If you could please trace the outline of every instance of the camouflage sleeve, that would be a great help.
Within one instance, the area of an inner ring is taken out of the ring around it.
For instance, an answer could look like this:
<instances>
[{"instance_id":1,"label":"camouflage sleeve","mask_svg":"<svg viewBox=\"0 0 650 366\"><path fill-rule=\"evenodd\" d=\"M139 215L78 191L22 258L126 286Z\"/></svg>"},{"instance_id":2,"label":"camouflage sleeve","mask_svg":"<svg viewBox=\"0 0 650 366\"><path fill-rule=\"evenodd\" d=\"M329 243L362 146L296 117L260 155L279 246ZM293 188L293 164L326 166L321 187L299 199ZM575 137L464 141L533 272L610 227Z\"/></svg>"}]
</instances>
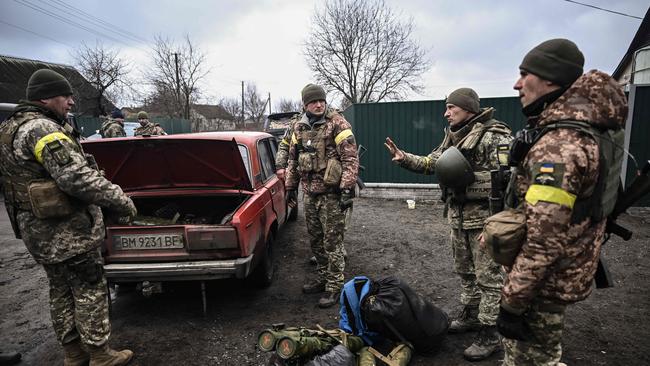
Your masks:
<instances>
[{"instance_id":1,"label":"camouflage sleeve","mask_svg":"<svg viewBox=\"0 0 650 366\"><path fill-rule=\"evenodd\" d=\"M354 189L357 180L359 164L357 152L357 145L353 134L351 125L341 116L334 119L335 126L334 131L334 141L341 160L342 170L341 182L339 187L342 189Z\"/></svg>"},{"instance_id":2,"label":"camouflage sleeve","mask_svg":"<svg viewBox=\"0 0 650 366\"><path fill-rule=\"evenodd\" d=\"M398 162L399 166L416 173L431 175L435 173L435 165L437 161L442 153L441 148L437 148L430 153L430 154L426 156L422 156L416 155L410 153L404 152L405 156L402 161Z\"/></svg>"},{"instance_id":3,"label":"camouflage sleeve","mask_svg":"<svg viewBox=\"0 0 650 366\"><path fill-rule=\"evenodd\" d=\"M297 158L298 160L297 141L294 131L290 138L288 152L287 151L288 158L287 162L285 184L287 190L296 190L300 181L300 177L297 167L298 169Z\"/></svg>"},{"instance_id":4,"label":"camouflage sleeve","mask_svg":"<svg viewBox=\"0 0 650 366\"><path fill-rule=\"evenodd\" d=\"M126 196L118 185L113 184L101 175L99 171L90 167L77 142L72 140L64 133L62 128L51 121L44 119L37 119L21 127L22 137L16 136L16 147L24 158L34 159L40 163L48 172L62 191L87 203L102 206L122 214L131 214L132 201Z\"/></svg>"},{"instance_id":5,"label":"camouflage sleeve","mask_svg":"<svg viewBox=\"0 0 650 366\"><path fill-rule=\"evenodd\" d=\"M167 134L163 128L161 126L157 125L156 125L154 130L154 134L157 135L167 135Z\"/></svg>"},{"instance_id":6,"label":"camouflage sleeve","mask_svg":"<svg viewBox=\"0 0 650 366\"><path fill-rule=\"evenodd\" d=\"M281 140L279 144L275 162L276 168L281 169L286 168L288 164L289 154L289 150L291 139L293 132L293 128L288 128L285 134Z\"/></svg>"},{"instance_id":7,"label":"camouflage sleeve","mask_svg":"<svg viewBox=\"0 0 650 366\"><path fill-rule=\"evenodd\" d=\"M490 132L486 132L483 136L479 144L476 149L477 163L478 166L485 170L493 170L499 168L499 160L497 152L497 147L500 145L509 145L513 138L511 134L507 134ZM503 161L504 165L508 162L507 161Z\"/></svg>"},{"instance_id":8,"label":"camouflage sleeve","mask_svg":"<svg viewBox=\"0 0 650 366\"><path fill-rule=\"evenodd\" d=\"M564 129L549 132L542 137L528 153L524 167L530 185L525 195L524 207L527 219L527 238L502 289L502 306L516 313L524 312L531 300L544 285L544 281L557 264L558 260L565 257L566 250L577 238L575 230L571 230L571 218L573 205L577 196L586 190L593 189L598 175L598 146L588 137L579 135L577 131Z\"/></svg>"}]
</instances>

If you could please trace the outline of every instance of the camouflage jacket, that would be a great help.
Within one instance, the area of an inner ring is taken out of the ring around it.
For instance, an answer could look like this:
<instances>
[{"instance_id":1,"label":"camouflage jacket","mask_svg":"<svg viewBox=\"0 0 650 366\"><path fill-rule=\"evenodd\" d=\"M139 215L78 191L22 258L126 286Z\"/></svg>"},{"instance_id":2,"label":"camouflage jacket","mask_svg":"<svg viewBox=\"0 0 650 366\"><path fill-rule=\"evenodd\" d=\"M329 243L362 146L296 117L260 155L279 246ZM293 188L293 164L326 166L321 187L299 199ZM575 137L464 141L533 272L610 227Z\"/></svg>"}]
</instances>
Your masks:
<instances>
[{"instance_id":1,"label":"camouflage jacket","mask_svg":"<svg viewBox=\"0 0 650 366\"><path fill-rule=\"evenodd\" d=\"M100 133L103 138L126 137L126 134L124 129L123 124L113 119L108 119L103 122L100 129Z\"/></svg>"},{"instance_id":2,"label":"camouflage jacket","mask_svg":"<svg viewBox=\"0 0 650 366\"><path fill-rule=\"evenodd\" d=\"M477 180L477 185L490 186L489 170L497 169L499 164L497 156L497 146L503 144L509 144L512 139L510 128L505 124L492 118L495 108L482 108L480 113L458 131L452 132L449 128L445 128L445 136L442 143L427 156L419 156L405 152L405 158L398 164L402 167L417 173L430 174L435 174L435 165L438 159L447 148L454 146L460 150L473 167ZM469 200L464 203L459 203L453 200L447 200L448 210L447 216L449 223L454 229L476 229L482 228L485 219L490 216L487 192L483 198ZM462 228L461 227L460 210L462 204Z\"/></svg>"},{"instance_id":3,"label":"camouflage jacket","mask_svg":"<svg viewBox=\"0 0 650 366\"><path fill-rule=\"evenodd\" d=\"M290 120L289 126L286 131L282 139L279 144L277 154L276 152L275 164L277 169L286 169L287 167L289 156L289 149L291 140L291 136L293 136L295 123L300 120L302 115L298 113L298 115Z\"/></svg>"},{"instance_id":4,"label":"camouflage jacket","mask_svg":"<svg viewBox=\"0 0 650 366\"><path fill-rule=\"evenodd\" d=\"M599 172L599 148L597 142L590 136L573 129L555 129L545 134L534 144L517 170L515 184L518 200L525 210L527 221L527 238L509 273L502 290L502 306L516 313L523 313L534 297L539 296L561 303L570 303L582 300L590 294L604 235L605 219L593 223L590 216L578 223L571 223L572 209L575 200L590 196L595 187ZM584 122L603 128L624 128L627 111L626 97L617 82L605 73L594 70L582 76L564 93L544 110L536 122L536 126L544 126L555 122L568 120ZM540 188L554 195L539 196Z\"/></svg>"},{"instance_id":5,"label":"camouflage jacket","mask_svg":"<svg viewBox=\"0 0 650 366\"><path fill-rule=\"evenodd\" d=\"M287 190L297 189L299 182L302 181L304 192L311 194L318 194L332 192L337 192L342 189L354 189L357 178L359 166L356 143L350 125L341 114L334 110L328 108L323 118L311 125L306 114L297 122L290 142L286 181ZM340 182L337 187L326 186L323 180L327 163L330 158L340 162L342 170ZM299 166L299 159L305 159L309 153L310 148L319 156L313 170L308 172Z\"/></svg>"},{"instance_id":6,"label":"camouflage jacket","mask_svg":"<svg viewBox=\"0 0 650 366\"><path fill-rule=\"evenodd\" d=\"M167 134L162 127L161 128L159 124L156 124L152 122L148 122L143 126L141 126L135 129L134 135L136 136L145 135L167 135Z\"/></svg>"},{"instance_id":7,"label":"camouflage jacket","mask_svg":"<svg viewBox=\"0 0 650 366\"><path fill-rule=\"evenodd\" d=\"M95 248L100 245L105 235L104 221L99 205L122 215L131 215L135 209L131 200L124 194L119 186L113 184L101 175L90 155L85 155L81 146L71 132L72 128L40 106L25 103L18 106L12 116L0 126L0 165L5 191L5 202L8 213L15 223L17 235L21 236L27 248L37 262L47 264L58 263ZM73 209L71 214L61 217L37 218L33 210L28 189L34 181L53 181L58 189L69 198Z\"/></svg>"}]
</instances>

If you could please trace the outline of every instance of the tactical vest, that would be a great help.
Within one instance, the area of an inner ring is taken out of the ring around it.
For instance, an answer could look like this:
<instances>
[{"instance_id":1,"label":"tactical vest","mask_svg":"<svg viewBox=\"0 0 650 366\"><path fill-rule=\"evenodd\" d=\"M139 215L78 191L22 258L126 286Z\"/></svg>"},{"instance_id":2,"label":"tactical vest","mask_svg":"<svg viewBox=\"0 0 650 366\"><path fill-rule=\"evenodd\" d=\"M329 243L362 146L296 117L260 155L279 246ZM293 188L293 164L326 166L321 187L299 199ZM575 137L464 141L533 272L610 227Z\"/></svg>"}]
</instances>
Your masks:
<instances>
[{"instance_id":1,"label":"tactical vest","mask_svg":"<svg viewBox=\"0 0 650 366\"><path fill-rule=\"evenodd\" d=\"M5 203L14 232L17 238L21 238L16 221L17 210L22 210L34 212L30 198L30 184L34 182L53 182L49 174L42 165L35 161L30 161L20 160L16 158L13 147L15 136L20 127L30 121L41 118L47 118L38 112L22 112L15 115L0 125L0 153L3 157L0 161L0 169L4 191ZM67 125L64 128L66 136L77 145L80 150L82 150L72 132L72 128Z\"/></svg>"},{"instance_id":2,"label":"tactical vest","mask_svg":"<svg viewBox=\"0 0 650 366\"><path fill-rule=\"evenodd\" d=\"M485 133L490 132L497 134L509 135L512 131L506 124L494 119L490 119L484 123L478 122L476 123L483 125L478 128L474 127L471 131L454 145L453 145L449 134L447 133L441 145L446 149L452 145L459 149L464 156L474 165L470 158L480 143ZM472 200L481 200L489 198L491 187L491 177L489 169L488 171L474 171L475 181L467 187L463 199ZM447 197L451 192L443 192L443 197Z\"/></svg>"},{"instance_id":3,"label":"tactical vest","mask_svg":"<svg viewBox=\"0 0 650 366\"><path fill-rule=\"evenodd\" d=\"M519 155L511 158L514 162L522 161L528 152L547 132L557 129L564 128L573 129L591 137L599 145L599 174L594 190L590 196L577 198L573 206L572 223L579 223L589 216L593 222L599 222L606 217L613 211L619 191L623 159L625 153L624 146L624 129L601 129L586 122L572 121L560 121L536 129L526 130L513 141L513 145L519 143L523 148L511 150L511 154ZM514 207L518 205L515 186L516 174L513 174L507 193L509 206Z\"/></svg>"},{"instance_id":4,"label":"tactical vest","mask_svg":"<svg viewBox=\"0 0 650 366\"><path fill-rule=\"evenodd\" d=\"M327 158L326 151L327 137L325 134L326 129L324 123L312 126L308 129L304 123L296 124L296 134L298 153L298 167L301 173L323 173L327 167Z\"/></svg>"}]
</instances>

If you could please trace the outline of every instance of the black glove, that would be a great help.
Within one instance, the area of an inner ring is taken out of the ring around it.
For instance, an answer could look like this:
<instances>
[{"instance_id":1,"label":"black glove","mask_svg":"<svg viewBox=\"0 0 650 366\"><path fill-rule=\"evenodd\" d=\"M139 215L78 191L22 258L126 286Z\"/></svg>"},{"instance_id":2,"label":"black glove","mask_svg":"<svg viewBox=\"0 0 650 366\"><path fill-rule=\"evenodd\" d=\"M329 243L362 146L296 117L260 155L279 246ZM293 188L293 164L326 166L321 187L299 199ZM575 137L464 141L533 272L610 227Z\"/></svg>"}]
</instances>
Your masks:
<instances>
[{"instance_id":1,"label":"black glove","mask_svg":"<svg viewBox=\"0 0 650 366\"><path fill-rule=\"evenodd\" d=\"M297 190L293 189L295 190L288 190L287 193L287 202L289 206L294 207L297 205Z\"/></svg>"},{"instance_id":2,"label":"black glove","mask_svg":"<svg viewBox=\"0 0 650 366\"><path fill-rule=\"evenodd\" d=\"M533 338L532 333L529 326L526 322L523 315L517 315L508 311L502 307L500 307L499 313L495 323L500 334L506 338L521 341L531 341Z\"/></svg>"},{"instance_id":3,"label":"black glove","mask_svg":"<svg viewBox=\"0 0 650 366\"><path fill-rule=\"evenodd\" d=\"M354 191L350 189L344 189L342 191L339 203L339 207L340 207L342 211L344 211L353 206Z\"/></svg>"}]
</instances>

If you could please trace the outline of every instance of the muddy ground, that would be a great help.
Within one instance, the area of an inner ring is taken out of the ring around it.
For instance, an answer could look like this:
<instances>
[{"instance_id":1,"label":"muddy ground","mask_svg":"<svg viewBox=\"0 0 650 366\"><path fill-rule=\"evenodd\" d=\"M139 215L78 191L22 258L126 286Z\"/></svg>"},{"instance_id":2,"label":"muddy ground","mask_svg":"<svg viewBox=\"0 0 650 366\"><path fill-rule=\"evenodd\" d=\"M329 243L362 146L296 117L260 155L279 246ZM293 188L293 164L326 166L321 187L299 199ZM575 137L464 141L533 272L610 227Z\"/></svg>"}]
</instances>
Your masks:
<instances>
[{"instance_id":1,"label":"muddy ground","mask_svg":"<svg viewBox=\"0 0 650 366\"><path fill-rule=\"evenodd\" d=\"M316 307L318 295L302 295L300 289L306 275L314 269L307 261L309 253L302 212L297 222L288 224L276 240L276 278L272 286L264 290L252 289L235 280L211 282L207 287L208 300L207 315L203 317L200 286L195 282L165 285L164 293L147 298L134 291L121 291L112 308L112 344L116 347L128 347L136 353L132 365L263 365L270 355L255 349L256 335L268 324L282 322L291 325L337 327L337 308L323 310ZM415 210L408 210L405 202L376 199L357 199L351 228L345 238L350 258L345 278L356 275L381 276L396 274L438 306L452 314L458 310L459 281L452 271L452 260L446 225L441 217L442 206L434 202L418 202ZM604 252L616 280L616 288L595 291L589 299L569 308L566 321L563 361L571 365L650 365L650 292L647 288L650 278L649 248L650 224L649 210L635 215L625 215L620 222L637 231L634 240L625 243L615 237L606 246ZM21 242L13 238L4 207L0 207L0 350L17 350L23 353L23 365L62 365L62 351L53 336L48 307L48 288L43 269L29 256ZM470 365L462 357L462 350L471 343L473 335L449 335L440 353L432 357L414 356L411 365ZM476 365L499 365L501 353Z\"/></svg>"}]
</instances>

